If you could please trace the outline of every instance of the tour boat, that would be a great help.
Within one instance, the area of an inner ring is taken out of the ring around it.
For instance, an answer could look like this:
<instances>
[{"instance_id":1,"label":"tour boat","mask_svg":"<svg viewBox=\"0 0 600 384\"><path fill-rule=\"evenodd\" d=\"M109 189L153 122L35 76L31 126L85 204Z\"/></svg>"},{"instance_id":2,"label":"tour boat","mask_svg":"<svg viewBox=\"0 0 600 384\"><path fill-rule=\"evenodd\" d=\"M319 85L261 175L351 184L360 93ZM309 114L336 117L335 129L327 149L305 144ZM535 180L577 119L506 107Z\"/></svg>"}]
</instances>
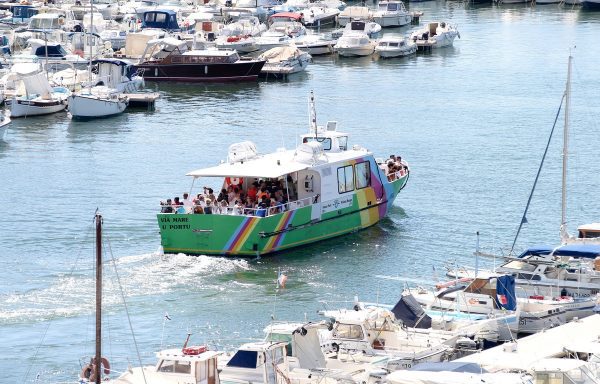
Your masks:
<instances>
[{"instance_id":1,"label":"tour boat","mask_svg":"<svg viewBox=\"0 0 600 384\"><path fill-rule=\"evenodd\" d=\"M164 253L177 253L238 256L258 256L284 250L353 232L374 225L390 211L394 200L407 183L410 174L408 164L395 156L387 162L375 158L372 152L358 145L351 146L347 143L349 135L337 130L337 122L329 121L325 127L317 125L312 93L310 99L311 122L309 132L301 136L301 144L295 149L259 155L253 143L245 142L230 146L227 161L216 166L197 170L187 173L196 181L200 178L217 178L218 189L234 186L247 194L255 182L280 186L285 196L274 206L249 207L240 212L238 207L218 212L216 207L211 207L212 215L191 213L204 203L187 201L187 206L162 206L162 211L157 216ZM199 193L198 200L205 197Z\"/></svg>"}]
</instances>

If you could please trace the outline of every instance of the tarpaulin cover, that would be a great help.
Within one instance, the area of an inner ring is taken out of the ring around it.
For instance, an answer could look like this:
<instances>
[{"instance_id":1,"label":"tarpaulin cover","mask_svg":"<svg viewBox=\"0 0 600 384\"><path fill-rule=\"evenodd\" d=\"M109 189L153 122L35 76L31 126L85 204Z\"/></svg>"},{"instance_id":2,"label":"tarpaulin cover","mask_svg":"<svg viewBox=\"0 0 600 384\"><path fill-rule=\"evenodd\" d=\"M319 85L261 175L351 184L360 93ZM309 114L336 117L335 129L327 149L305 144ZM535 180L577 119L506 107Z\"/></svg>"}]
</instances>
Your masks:
<instances>
[{"instance_id":1,"label":"tarpaulin cover","mask_svg":"<svg viewBox=\"0 0 600 384\"><path fill-rule=\"evenodd\" d=\"M425 312L421 306L412 295L403 295L398 302L393 308L392 311L397 319L401 320L406 326L413 328L424 328L422 329L430 328L432 322L430 317Z\"/></svg>"}]
</instances>

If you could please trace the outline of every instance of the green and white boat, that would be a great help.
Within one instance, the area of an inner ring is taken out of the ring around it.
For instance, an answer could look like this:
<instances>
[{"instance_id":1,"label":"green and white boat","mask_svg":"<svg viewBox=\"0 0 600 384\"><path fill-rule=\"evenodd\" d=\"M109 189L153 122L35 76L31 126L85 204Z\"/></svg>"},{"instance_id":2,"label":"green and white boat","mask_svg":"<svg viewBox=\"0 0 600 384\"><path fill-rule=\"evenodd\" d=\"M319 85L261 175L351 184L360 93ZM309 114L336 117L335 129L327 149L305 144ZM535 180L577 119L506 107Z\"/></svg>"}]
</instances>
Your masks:
<instances>
[{"instance_id":1,"label":"green and white boat","mask_svg":"<svg viewBox=\"0 0 600 384\"><path fill-rule=\"evenodd\" d=\"M253 183L267 182L278 185L283 189L284 201L272 207L234 207L212 208L212 214L195 214L204 210L196 208L206 205L199 200L188 199L185 205L165 208L157 215L164 253L175 253L254 257L280 251L353 232L374 225L389 212L395 198L407 183L410 172L406 161L375 158L372 152L358 145L348 146L348 134L337 131L337 121L328 121L325 127L317 125L313 94L310 98L310 127L308 133L301 135L302 143L294 150L280 150L267 154L259 154L252 142L246 142L230 145L227 161L213 167L196 170L186 174L193 178L190 196L204 197L194 194L194 184L198 178L213 178L211 185L218 185L225 189L230 185L236 185L244 195Z\"/></svg>"}]
</instances>

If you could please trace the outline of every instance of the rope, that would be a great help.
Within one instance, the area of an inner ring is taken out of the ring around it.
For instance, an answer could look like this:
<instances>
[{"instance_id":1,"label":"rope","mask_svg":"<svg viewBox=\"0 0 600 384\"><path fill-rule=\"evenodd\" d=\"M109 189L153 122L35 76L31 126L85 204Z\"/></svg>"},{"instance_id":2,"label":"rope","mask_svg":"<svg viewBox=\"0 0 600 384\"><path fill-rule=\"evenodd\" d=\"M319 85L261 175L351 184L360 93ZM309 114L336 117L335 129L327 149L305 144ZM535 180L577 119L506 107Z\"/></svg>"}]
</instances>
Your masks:
<instances>
[{"instance_id":1,"label":"rope","mask_svg":"<svg viewBox=\"0 0 600 384\"><path fill-rule=\"evenodd\" d=\"M135 348L137 357L141 368L142 376L145 384L147 382L142 363L138 345L135 337L128 308L120 278L116 266L116 261L112 252L112 248L110 244L110 240L108 239L106 240L110 254L112 263L121 296L127 317L128 322Z\"/></svg>"},{"instance_id":2,"label":"rope","mask_svg":"<svg viewBox=\"0 0 600 384\"><path fill-rule=\"evenodd\" d=\"M566 96L565 92L561 98L561 102L557 111L552 129L539 167L532 188L520 223L509 253L511 255L521 230L523 224L527 223L526 215L534 193L536 185L538 181L551 141L562 106Z\"/></svg>"}]
</instances>

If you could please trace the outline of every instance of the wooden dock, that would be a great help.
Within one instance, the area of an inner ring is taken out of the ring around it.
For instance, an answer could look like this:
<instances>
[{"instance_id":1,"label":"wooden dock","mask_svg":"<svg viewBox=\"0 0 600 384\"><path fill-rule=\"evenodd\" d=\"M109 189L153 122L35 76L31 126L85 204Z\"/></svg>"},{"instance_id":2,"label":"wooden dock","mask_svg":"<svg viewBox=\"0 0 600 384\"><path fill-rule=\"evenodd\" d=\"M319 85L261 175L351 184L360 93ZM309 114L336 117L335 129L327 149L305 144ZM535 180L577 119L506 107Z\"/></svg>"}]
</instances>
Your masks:
<instances>
[{"instance_id":1,"label":"wooden dock","mask_svg":"<svg viewBox=\"0 0 600 384\"><path fill-rule=\"evenodd\" d=\"M128 98L129 102L128 104L128 108L145 108L148 110L155 110L155 106L156 100L160 98L160 94L157 92L153 92L151 93L135 93L123 94Z\"/></svg>"}]
</instances>

